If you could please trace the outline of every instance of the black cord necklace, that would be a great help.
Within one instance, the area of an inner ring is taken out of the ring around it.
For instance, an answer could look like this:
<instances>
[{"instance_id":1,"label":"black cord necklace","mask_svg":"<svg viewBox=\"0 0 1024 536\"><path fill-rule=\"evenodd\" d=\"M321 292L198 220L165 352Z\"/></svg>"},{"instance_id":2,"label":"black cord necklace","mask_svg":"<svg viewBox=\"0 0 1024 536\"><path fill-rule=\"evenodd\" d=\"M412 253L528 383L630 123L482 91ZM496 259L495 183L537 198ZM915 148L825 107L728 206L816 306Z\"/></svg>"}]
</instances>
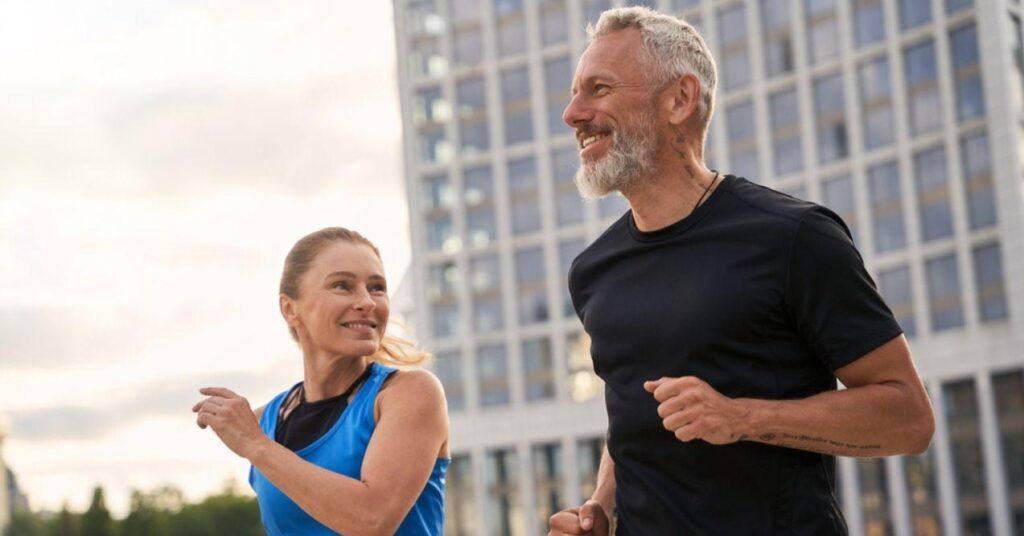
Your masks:
<instances>
[{"instance_id":1,"label":"black cord necklace","mask_svg":"<svg viewBox=\"0 0 1024 536\"><path fill-rule=\"evenodd\" d=\"M709 186L704 189L704 191L698 200L691 212L695 211L701 204L704 200L710 190L716 183L719 177L719 172L716 171L712 181Z\"/></svg>"}]
</instances>

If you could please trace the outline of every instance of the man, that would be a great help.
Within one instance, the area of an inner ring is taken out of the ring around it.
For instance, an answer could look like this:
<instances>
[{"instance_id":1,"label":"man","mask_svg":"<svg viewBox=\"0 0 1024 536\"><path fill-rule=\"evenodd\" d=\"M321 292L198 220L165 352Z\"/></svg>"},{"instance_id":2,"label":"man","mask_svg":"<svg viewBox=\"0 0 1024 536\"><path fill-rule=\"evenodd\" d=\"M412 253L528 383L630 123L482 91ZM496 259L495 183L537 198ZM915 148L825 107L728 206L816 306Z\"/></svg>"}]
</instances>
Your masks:
<instances>
[{"instance_id":1,"label":"man","mask_svg":"<svg viewBox=\"0 0 1024 536\"><path fill-rule=\"evenodd\" d=\"M619 535L736 534L845 534L847 530L834 494L834 455L871 457L924 452L935 428L931 407L901 330L870 279L841 219L827 209L704 167L703 144L714 106L716 70L706 44L689 23L635 6L607 11L590 31L590 42L579 62L563 120L576 131L582 164L576 179L583 195L601 196L618 190L632 208L574 260L568 281L574 305L590 338L595 371L605 382L609 429L595 493L584 505L557 513L551 519L551 534L606 534L614 517ZM847 388L836 391L836 378Z\"/></svg>"}]
</instances>

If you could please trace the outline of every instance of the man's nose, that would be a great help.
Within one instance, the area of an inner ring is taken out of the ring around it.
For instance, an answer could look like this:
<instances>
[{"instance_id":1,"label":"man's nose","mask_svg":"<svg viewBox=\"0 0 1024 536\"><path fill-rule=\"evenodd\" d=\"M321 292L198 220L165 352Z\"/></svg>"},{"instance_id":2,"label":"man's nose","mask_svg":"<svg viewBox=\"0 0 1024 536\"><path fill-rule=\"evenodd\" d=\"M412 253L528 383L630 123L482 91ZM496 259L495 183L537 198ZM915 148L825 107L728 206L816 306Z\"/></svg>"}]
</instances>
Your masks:
<instances>
[{"instance_id":1,"label":"man's nose","mask_svg":"<svg viewBox=\"0 0 1024 536\"><path fill-rule=\"evenodd\" d=\"M572 96L563 113L562 119L565 124L574 129L578 128L582 125L589 122L593 119L593 112L589 106L586 98L580 93L575 94L577 95Z\"/></svg>"}]
</instances>

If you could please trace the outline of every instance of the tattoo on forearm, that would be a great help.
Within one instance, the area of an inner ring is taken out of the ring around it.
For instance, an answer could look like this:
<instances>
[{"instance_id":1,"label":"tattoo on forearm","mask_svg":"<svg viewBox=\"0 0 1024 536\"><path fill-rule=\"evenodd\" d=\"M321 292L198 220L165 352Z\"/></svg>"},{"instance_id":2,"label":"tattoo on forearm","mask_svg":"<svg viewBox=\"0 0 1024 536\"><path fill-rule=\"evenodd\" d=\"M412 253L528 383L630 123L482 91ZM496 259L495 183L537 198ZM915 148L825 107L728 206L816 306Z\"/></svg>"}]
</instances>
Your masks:
<instances>
[{"instance_id":1,"label":"tattoo on forearm","mask_svg":"<svg viewBox=\"0 0 1024 536\"><path fill-rule=\"evenodd\" d=\"M788 434L784 433L779 436L771 432L760 436L761 441L769 442L778 446L812 451L832 455L848 455L852 451L858 451L866 453L879 450L883 447L879 444L860 444L837 441L822 437Z\"/></svg>"}]
</instances>

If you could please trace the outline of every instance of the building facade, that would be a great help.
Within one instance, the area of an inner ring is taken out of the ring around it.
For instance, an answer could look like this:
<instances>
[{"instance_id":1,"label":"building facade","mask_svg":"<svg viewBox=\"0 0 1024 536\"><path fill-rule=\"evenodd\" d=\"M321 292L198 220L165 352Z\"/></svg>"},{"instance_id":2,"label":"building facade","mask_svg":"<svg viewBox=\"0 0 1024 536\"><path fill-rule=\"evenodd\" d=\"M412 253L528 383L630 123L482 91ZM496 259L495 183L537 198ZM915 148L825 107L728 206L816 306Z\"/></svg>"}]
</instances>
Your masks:
<instances>
[{"instance_id":1,"label":"building facade","mask_svg":"<svg viewBox=\"0 0 1024 536\"><path fill-rule=\"evenodd\" d=\"M906 332L936 409L937 431L929 451L920 456L862 460L840 459L838 488L852 534L1024 534L1024 193L1024 55L1020 0L651 0L633 3L680 15L701 30L720 68L717 107L706 149L709 166L833 208L848 224L874 278ZM583 28L604 10L624 3L607 0L394 0L406 180L411 225L416 336L438 357L434 369L446 387L452 419L453 462L448 482L447 534L544 535L550 513L578 503L592 491L606 426L601 384L591 369L587 340L567 298L566 274L573 257L627 208L621 196L583 203L571 181L578 161L575 139L561 120L575 63L586 43Z\"/></svg>"}]
</instances>

